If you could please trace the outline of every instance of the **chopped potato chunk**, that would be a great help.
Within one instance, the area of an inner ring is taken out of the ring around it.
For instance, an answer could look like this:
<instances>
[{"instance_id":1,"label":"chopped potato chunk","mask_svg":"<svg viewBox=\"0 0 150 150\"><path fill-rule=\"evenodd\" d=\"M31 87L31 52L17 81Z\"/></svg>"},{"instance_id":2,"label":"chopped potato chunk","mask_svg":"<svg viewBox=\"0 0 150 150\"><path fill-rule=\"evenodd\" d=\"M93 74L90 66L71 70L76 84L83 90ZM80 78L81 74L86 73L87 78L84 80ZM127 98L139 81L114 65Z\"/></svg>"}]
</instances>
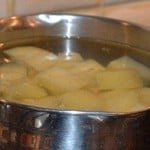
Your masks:
<instances>
[{"instance_id":1,"label":"chopped potato chunk","mask_svg":"<svg viewBox=\"0 0 150 150\"><path fill-rule=\"evenodd\" d=\"M101 99L104 103L104 107L103 110L111 112L127 112L132 110L135 106L139 105L139 99L138 92L134 90L114 90L112 91L104 92L100 94Z\"/></svg>"},{"instance_id":2,"label":"chopped potato chunk","mask_svg":"<svg viewBox=\"0 0 150 150\"><path fill-rule=\"evenodd\" d=\"M74 62L79 62L83 61L83 59L80 54L72 52L71 53L67 54L69 53L59 53L58 56L59 60L67 61Z\"/></svg>"},{"instance_id":3,"label":"chopped potato chunk","mask_svg":"<svg viewBox=\"0 0 150 150\"><path fill-rule=\"evenodd\" d=\"M150 68L147 67L141 63L138 62L134 60L127 56L123 56L119 58L112 61L108 64L108 68L117 69L128 69L126 68L130 69L128 68L133 69L135 69L141 77L145 80L147 80L144 82L150 82Z\"/></svg>"},{"instance_id":4,"label":"chopped potato chunk","mask_svg":"<svg viewBox=\"0 0 150 150\"><path fill-rule=\"evenodd\" d=\"M16 47L18 48L14 48L10 50L5 51L5 53L11 57L15 60L26 64L30 66L34 69L40 71L44 70L52 66L57 62L55 61L59 58L54 54L52 53L42 49L34 47Z\"/></svg>"},{"instance_id":5,"label":"chopped potato chunk","mask_svg":"<svg viewBox=\"0 0 150 150\"><path fill-rule=\"evenodd\" d=\"M50 52L47 51L43 49L37 47L27 46L23 46L19 47L15 47L4 51L6 54L13 58L17 60L26 60L24 59L32 57L36 55L36 56L41 54L45 54L49 55Z\"/></svg>"},{"instance_id":6,"label":"chopped potato chunk","mask_svg":"<svg viewBox=\"0 0 150 150\"><path fill-rule=\"evenodd\" d=\"M39 87L35 84L29 81L25 82L21 82L14 85L10 87L9 87L4 91L3 96L4 98L9 99L21 99L32 98L30 99L35 98L40 98L44 97L48 95L46 91L43 88Z\"/></svg>"},{"instance_id":7,"label":"chopped potato chunk","mask_svg":"<svg viewBox=\"0 0 150 150\"><path fill-rule=\"evenodd\" d=\"M80 91L76 91L65 93L65 94L60 96L60 100L62 104L62 108L69 110L81 110L96 111L100 111L103 107L103 103L98 96L98 95L93 94L88 92L89 91L82 90L78 90Z\"/></svg>"},{"instance_id":8,"label":"chopped potato chunk","mask_svg":"<svg viewBox=\"0 0 150 150\"><path fill-rule=\"evenodd\" d=\"M98 71L105 70L104 66L103 66L95 61L96 60L89 59L87 60L86 60L82 62L79 64L77 64L73 69L72 67L72 72L77 73L87 72Z\"/></svg>"},{"instance_id":9,"label":"chopped potato chunk","mask_svg":"<svg viewBox=\"0 0 150 150\"><path fill-rule=\"evenodd\" d=\"M17 82L21 80L21 81L25 80L23 79L26 78L27 74L27 69L25 67L15 63L10 63L6 64L0 65L0 91L3 91L5 88L13 86Z\"/></svg>"},{"instance_id":10,"label":"chopped potato chunk","mask_svg":"<svg viewBox=\"0 0 150 150\"><path fill-rule=\"evenodd\" d=\"M115 69L113 70L108 70L101 72L97 74L97 83L99 88L103 90L122 89L130 89L142 87L143 85L141 78L138 76L137 72L132 69Z\"/></svg>"},{"instance_id":11,"label":"chopped potato chunk","mask_svg":"<svg viewBox=\"0 0 150 150\"><path fill-rule=\"evenodd\" d=\"M105 70L104 66L103 66L95 61L96 60L89 59L87 60L86 60L78 64L71 69L71 72L75 74L80 77L83 81L86 81L88 86L92 86L94 85L95 87L96 83L96 74L104 70Z\"/></svg>"},{"instance_id":12,"label":"chopped potato chunk","mask_svg":"<svg viewBox=\"0 0 150 150\"><path fill-rule=\"evenodd\" d=\"M37 75L36 79L39 84L40 85L49 91L50 94L55 95L59 95L69 91L73 91L81 88L85 86L86 86L87 83L83 81L78 77L71 73L67 70L60 68L53 68L49 70L47 70L42 72Z\"/></svg>"},{"instance_id":13,"label":"chopped potato chunk","mask_svg":"<svg viewBox=\"0 0 150 150\"><path fill-rule=\"evenodd\" d=\"M15 102L18 102L25 105L29 105L33 106L42 107L54 109L58 109L62 107L61 106L60 102L56 96L48 96L46 97L33 99L29 98L23 99L19 101L19 100Z\"/></svg>"},{"instance_id":14,"label":"chopped potato chunk","mask_svg":"<svg viewBox=\"0 0 150 150\"><path fill-rule=\"evenodd\" d=\"M149 106L150 108L150 88L142 88L138 90L138 92L140 96L140 101L147 106Z\"/></svg>"}]
</instances>

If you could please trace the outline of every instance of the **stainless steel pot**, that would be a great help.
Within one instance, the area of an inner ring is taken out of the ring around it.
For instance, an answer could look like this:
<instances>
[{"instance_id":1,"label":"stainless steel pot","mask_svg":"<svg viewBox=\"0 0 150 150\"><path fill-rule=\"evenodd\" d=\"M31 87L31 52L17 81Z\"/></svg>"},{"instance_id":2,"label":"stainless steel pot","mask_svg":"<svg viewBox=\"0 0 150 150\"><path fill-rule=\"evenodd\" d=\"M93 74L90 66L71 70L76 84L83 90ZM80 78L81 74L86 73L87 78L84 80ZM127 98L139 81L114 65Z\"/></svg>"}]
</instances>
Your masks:
<instances>
[{"instance_id":1,"label":"stainless steel pot","mask_svg":"<svg viewBox=\"0 0 150 150\"><path fill-rule=\"evenodd\" d=\"M22 105L8 102L4 100L0 100L0 150L150 150L150 109L137 112L129 113L94 112L70 111L53 110ZM124 54L125 54L150 67L150 29L143 28L123 21L119 21L103 18L83 16L66 15L60 14L41 14L37 15L24 17L14 17L0 20L0 46L1 50L18 45L35 45L40 47L49 49L56 53L60 51L66 52L79 51L83 57L93 58L105 64L109 61ZM5 56L1 55L0 58L2 63Z\"/></svg>"}]
</instances>

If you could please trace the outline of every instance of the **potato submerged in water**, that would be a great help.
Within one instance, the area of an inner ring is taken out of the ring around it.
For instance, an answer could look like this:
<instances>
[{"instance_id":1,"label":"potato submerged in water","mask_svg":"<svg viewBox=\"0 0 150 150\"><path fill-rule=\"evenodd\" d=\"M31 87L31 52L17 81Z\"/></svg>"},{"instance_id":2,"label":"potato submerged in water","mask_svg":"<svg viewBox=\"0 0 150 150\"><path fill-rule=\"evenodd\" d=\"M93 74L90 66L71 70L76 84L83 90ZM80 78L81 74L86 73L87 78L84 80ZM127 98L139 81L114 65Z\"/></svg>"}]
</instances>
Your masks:
<instances>
[{"instance_id":1,"label":"potato submerged in water","mask_svg":"<svg viewBox=\"0 0 150 150\"><path fill-rule=\"evenodd\" d=\"M145 108L144 105L143 106L141 102L140 104L138 92L135 90L112 90L114 91L110 91L104 92L100 94L100 98L102 99L104 108L102 108L106 111L112 112L116 112L116 110L119 112L127 112L131 110L136 110L140 106L141 108Z\"/></svg>"},{"instance_id":2,"label":"potato submerged in water","mask_svg":"<svg viewBox=\"0 0 150 150\"><path fill-rule=\"evenodd\" d=\"M23 104L53 109L72 110L95 111L122 112L127 112L140 110L148 108L150 105L150 88L144 85L145 81L149 81L149 68L132 59L127 56L121 57L112 61L105 67L101 64L92 59L83 59L81 55L77 53L68 53L70 54L61 53L57 55L53 53L40 48L27 46L28 47L22 47L12 48L3 52L10 57L13 62L9 62L0 66L0 94L1 98Z\"/></svg>"},{"instance_id":3,"label":"potato submerged in water","mask_svg":"<svg viewBox=\"0 0 150 150\"><path fill-rule=\"evenodd\" d=\"M147 106L150 106L150 88L141 88L143 89L138 89L138 92L140 97L140 101Z\"/></svg>"},{"instance_id":4,"label":"potato submerged in water","mask_svg":"<svg viewBox=\"0 0 150 150\"><path fill-rule=\"evenodd\" d=\"M54 95L58 95L62 94L66 92L73 91L81 88L85 86L86 86L86 82L82 81L78 76L76 76L67 70L62 68L55 67L48 70L44 71L40 73L36 76L36 79L39 85L45 88L50 94Z\"/></svg>"},{"instance_id":5,"label":"potato submerged in water","mask_svg":"<svg viewBox=\"0 0 150 150\"><path fill-rule=\"evenodd\" d=\"M72 110L84 110L89 111L93 110L94 111L98 111L102 109L103 109L103 101L101 101L99 96L94 94L95 93L91 93L85 90L77 90L79 91L75 91L69 92L64 94L59 97L61 104L62 102L62 107L63 109Z\"/></svg>"},{"instance_id":6,"label":"potato submerged in water","mask_svg":"<svg viewBox=\"0 0 150 150\"><path fill-rule=\"evenodd\" d=\"M18 99L16 100L20 99L31 98L31 99L44 97L48 95L46 91L47 90L45 90L42 88L38 86L30 81L25 81L17 83L16 83L12 86L8 87L3 93L4 98L9 99Z\"/></svg>"},{"instance_id":7,"label":"potato submerged in water","mask_svg":"<svg viewBox=\"0 0 150 150\"><path fill-rule=\"evenodd\" d=\"M108 70L101 72L97 74L97 78L95 79L97 79L98 87L102 90L106 90L123 89L128 89L139 88L143 86L143 85L142 81L140 77L136 71L132 69L114 69L112 70Z\"/></svg>"},{"instance_id":8,"label":"potato submerged in water","mask_svg":"<svg viewBox=\"0 0 150 150\"><path fill-rule=\"evenodd\" d=\"M56 96L45 96L47 97L37 98L32 99L34 98L26 98L19 100L14 101L16 102L27 105L39 107L43 107L47 108L56 109L61 107L61 104L59 100Z\"/></svg>"},{"instance_id":9,"label":"potato submerged in water","mask_svg":"<svg viewBox=\"0 0 150 150\"><path fill-rule=\"evenodd\" d=\"M10 63L6 64L0 65L0 91L4 91L5 89L10 87L16 84L17 82L25 80L23 79L26 78L27 74L27 70L25 66L20 65L16 63Z\"/></svg>"},{"instance_id":10,"label":"potato submerged in water","mask_svg":"<svg viewBox=\"0 0 150 150\"><path fill-rule=\"evenodd\" d=\"M22 63L29 66L38 71L40 71L48 68L54 65L58 57L54 54L45 50L40 48L27 46L28 47L19 47L6 50L5 53L11 57L14 61Z\"/></svg>"},{"instance_id":11,"label":"potato submerged in water","mask_svg":"<svg viewBox=\"0 0 150 150\"><path fill-rule=\"evenodd\" d=\"M108 68L115 69L132 69L136 70L138 75L142 78L145 83L146 83L150 82L150 68L149 68L146 66L145 66L142 64L134 60L127 56L122 56L124 57L121 57L112 61L108 64Z\"/></svg>"}]
</instances>

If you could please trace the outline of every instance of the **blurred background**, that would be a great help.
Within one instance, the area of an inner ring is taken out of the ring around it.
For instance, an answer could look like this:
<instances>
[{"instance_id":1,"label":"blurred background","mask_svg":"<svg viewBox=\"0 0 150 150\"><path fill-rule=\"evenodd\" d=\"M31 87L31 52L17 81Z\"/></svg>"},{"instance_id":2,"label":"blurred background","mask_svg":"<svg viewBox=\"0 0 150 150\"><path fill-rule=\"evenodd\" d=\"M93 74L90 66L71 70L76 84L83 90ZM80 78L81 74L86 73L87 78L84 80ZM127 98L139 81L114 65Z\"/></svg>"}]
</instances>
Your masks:
<instances>
[{"instance_id":1,"label":"blurred background","mask_svg":"<svg viewBox=\"0 0 150 150\"><path fill-rule=\"evenodd\" d=\"M107 17L112 18L123 20L124 20L135 23L140 24L147 26L150 26L150 0L103 0L103 1L99 6L95 6L95 7L81 9L69 11L69 13L92 15Z\"/></svg>"},{"instance_id":2,"label":"blurred background","mask_svg":"<svg viewBox=\"0 0 150 150\"><path fill-rule=\"evenodd\" d=\"M39 0L9 0L0 0L0 8L1 6L0 13L0 18L8 17L12 16L21 15L35 14L40 13L49 13L53 12L62 13L67 13L85 15L99 16L113 18L124 20L132 22L146 26L150 26L150 0L54 0L43 0L45 1Z\"/></svg>"}]
</instances>

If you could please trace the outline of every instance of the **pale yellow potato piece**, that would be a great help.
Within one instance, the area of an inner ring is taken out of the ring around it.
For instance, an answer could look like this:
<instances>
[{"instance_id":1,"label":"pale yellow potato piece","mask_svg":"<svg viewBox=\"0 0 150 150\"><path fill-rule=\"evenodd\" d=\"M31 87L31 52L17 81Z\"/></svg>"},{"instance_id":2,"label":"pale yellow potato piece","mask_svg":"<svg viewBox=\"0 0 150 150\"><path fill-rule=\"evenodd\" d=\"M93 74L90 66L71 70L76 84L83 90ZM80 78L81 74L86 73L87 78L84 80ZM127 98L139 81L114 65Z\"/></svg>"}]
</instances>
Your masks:
<instances>
[{"instance_id":1,"label":"pale yellow potato piece","mask_svg":"<svg viewBox=\"0 0 150 150\"><path fill-rule=\"evenodd\" d=\"M33 99L29 98L28 99L24 99L16 101L17 102L18 102L25 105L33 106L46 108L55 109L59 109L60 107L60 103L57 97L55 96L48 96L46 97Z\"/></svg>"},{"instance_id":2,"label":"pale yellow potato piece","mask_svg":"<svg viewBox=\"0 0 150 150\"><path fill-rule=\"evenodd\" d=\"M75 73L89 72L98 71L105 70L105 67L94 60L90 59L89 59L87 60L86 60L78 64L73 68L72 69L71 71Z\"/></svg>"},{"instance_id":3,"label":"pale yellow potato piece","mask_svg":"<svg viewBox=\"0 0 150 150\"><path fill-rule=\"evenodd\" d=\"M141 103L138 104L140 105L135 105L131 110L130 108L131 113L133 111L142 111L148 108L147 106Z\"/></svg>"},{"instance_id":4,"label":"pale yellow potato piece","mask_svg":"<svg viewBox=\"0 0 150 150\"><path fill-rule=\"evenodd\" d=\"M81 64L78 62L69 60L65 61L66 60L61 60L57 59L59 60L55 61L55 65L54 63L53 67L58 67L66 69L70 69L69 70L75 67L75 66Z\"/></svg>"},{"instance_id":5,"label":"pale yellow potato piece","mask_svg":"<svg viewBox=\"0 0 150 150\"><path fill-rule=\"evenodd\" d=\"M135 90L115 90L113 91L104 92L100 93L101 102L102 100L104 104L104 106L103 110L110 112L127 112L135 110L135 107L140 107L138 106L142 104L139 101L139 96L137 91Z\"/></svg>"},{"instance_id":6,"label":"pale yellow potato piece","mask_svg":"<svg viewBox=\"0 0 150 150\"><path fill-rule=\"evenodd\" d=\"M83 61L83 59L79 53L72 52L70 53L59 53L58 55L58 59L64 61L68 61L79 62Z\"/></svg>"},{"instance_id":7,"label":"pale yellow potato piece","mask_svg":"<svg viewBox=\"0 0 150 150\"><path fill-rule=\"evenodd\" d=\"M76 67L74 66L79 65L79 63L83 61L83 59L80 54L76 53L75 54L74 52L69 54L65 53L60 53L58 54L58 58L55 64L53 65L57 67L58 67L58 66L66 69L70 69Z\"/></svg>"},{"instance_id":8,"label":"pale yellow potato piece","mask_svg":"<svg viewBox=\"0 0 150 150\"><path fill-rule=\"evenodd\" d=\"M99 94L101 91L98 87L94 86L88 86L84 88L82 88L82 89L92 93L95 94Z\"/></svg>"},{"instance_id":9,"label":"pale yellow potato piece","mask_svg":"<svg viewBox=\"0 0 150 150\"><path fill-rule=\"evenodd\" d=\"M40 98L44 97L48 95L46 91L42 88L37 86L37 85L32 82L28 81L23 81L25 82L22 82L15 84L12 86L6 89L3 93L3 97L9 100L11 99L15 99L19 100L18 99L35 98Z\"/></svg>"},{"instance_id":10,"label":"pale yellow potato piece","mask_svg":"<svg viewBox=\"0 0 150 150\"><path fill-rule=\"evenodd\" d=\"M40 54L36 56L35 55L32 59L31 57L27 59L24 60L25 63L30 66L34 69L38 71L42 71L50 68L55 65L55 64L57 61L57 59L50 59L54 56L53 55L52 53L46 54L42 53L44 54Z\"/></svg>"},{"instance_id":11,"label":"pale yellow potato piece","mask_svg":"<svg viewBox=\"0 0 150 150\"><path fill-rule=\"evenodd\" d=\"M117 69L125 69L129 68L131 69L135 69L138 73L145 81L146 82L150 82L150 68L148 67L147 67L141 63L136 61L136 60L133 59L127 56L123 56L119 58L112 61L108 64L108 68Z\"/></svg>"},{"instance_id":12,"label":"pale yellow potato piece","mask_svg":"<svg viewBox=\"0 0 150 150\"><path fill-rule=\"evenodd\" d=\"M37 75L35 80L39 83L38 84L48 90L50 94L54 95L58 95L62 94L66 92L73 91L81 88L85 86L86 86L87 83L84 81L83 81L78 77L71 73L67 70L60 68L56 67L58 68L52 68L48 70L42 72Z\"/></svg>"},{"instance_id":13,"label":"pale yellow potato piece","mask_svg":"<svg viewBox=\"0 0 150 150\"><path fill-rule=\"evenodd\" d=\"M65 94L60 96L60 100L62 104L62 109L69 110L77 110L94 111L101 111L103 107L103 103L98 96L99 95L94 94L84 90L77 90L79 91L74 91L66 93Z\"/></svg>"},{"instance_id":14,"label":"pale yellow potato piece","mask_svg":"<svg viewBox=\"0 0 150 150\"><path fill-rule=\"evenodd\" d=\"M143 88L142 88L138 90L139 96L140 96L140 100L145 106L150 107L150 88L145 88L147 87Z\"/></svg>"},{"instance_id":15,"label":"pale yellow potato piece","mask_svg":"<svg viewBox=\"0 0 150 150\"><path fill-rule=\"evenodd\" d=\"M56 55L50 52L40 48L34 47L15 47L17 48L13 48L5 51L5 53L11 57L15 60L26 64L30 66L34 69L38 71L41 71L46 69L52 66L57 62L55 61L59 58Z\"/></svg>"},{"instance_id":16,"label":"pale yellow potato piece","mask_svg":"<svg viewBox=\"0 0 150 150\"><path fill-rule=\"evenodd\" d=\"M96 60L89 59L87 60L86 60L78 64L71 69L71 72L80 77L80 78L88 83L88 86L95 86L96 84L96 75L97 73L102 71L105 70L104 66L103 66L95 61Z\"/></svg>"},{"instance_id":17,"label":"pale yellow potato piece","mask_svg":"<svg viewBox=\"0 0 150 150\"><path fill-rule=\"evenodd\" d=\"M23 59L26 58L32 57L38 54L43 54L41 53L49 54L49 52L41 48L30 46L23 46L19 47L16 47L5 50L4 53L5 53L11 57L16 59L17 60Z\"/></svg>"},{"instance_id":18,"label":"pale yellow potato piece","mask_svg":"<svg viewBox=\"0 0 150 150\"><path fill-rule=\"evenodd\" d=\"M6 90L5 89L5 88L13 86L17 82L24 79L25 77L26 79L27 74L27 70L24 66L14 63L10 63L6 64L0 65L0 91Z\"/></svg>"},{"instance_id":19,"label":"pale yellow potato piece","mask_svg":"<svg viewBox=\"0 0 150 150\"><path fill-rule=\"evenodd\" d=\"M116 69L112 70L108 70L101 72L97 74L97 82L99 89L105 90L118 89L130 89L142 87L143 85L141 78L139 77L137 72L135 70L131 69Z\"/></svg>"}]
</instances>

